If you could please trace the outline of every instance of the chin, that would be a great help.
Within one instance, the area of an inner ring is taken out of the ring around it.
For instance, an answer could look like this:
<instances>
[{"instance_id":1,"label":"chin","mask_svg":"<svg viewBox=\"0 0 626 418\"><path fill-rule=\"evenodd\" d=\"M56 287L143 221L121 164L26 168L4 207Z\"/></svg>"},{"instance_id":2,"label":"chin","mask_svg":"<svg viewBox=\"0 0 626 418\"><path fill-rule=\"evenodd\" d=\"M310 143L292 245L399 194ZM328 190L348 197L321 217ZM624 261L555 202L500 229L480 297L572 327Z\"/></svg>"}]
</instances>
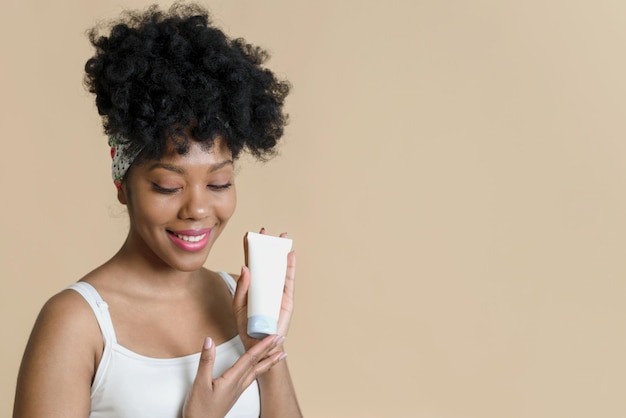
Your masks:
<instances>
[{"instance_id":1,"label":"chin","mask_svg":"<svg viewBox=\"0 0 626 418\"><path fill-rule=\"evenodd\" d=\"M171 248L164 251L153 251L151 259L151 263L156 269L160 270L162 269L183 272L192 272L202 268L208 257L209 252L209 248L205 248L200 251L194 252L186 252Z\"/></svg>"},{"instance_id":2,"label":"chin","mask_svg":"<svg viewBox=\"0 0 626 418\"><path fill-rule=\"evenodd\" d=\"M191 273L192 273L199 270L204 267L203 263L198 265L188 266L171 266L176 270L180 272Z\"/></svg>"},{"instance_id":3,"label":"chin","mask_svg":"<svg viewBox=\"0 0 626 418\"><path fill-rule=\"evenodd\" d=\"M170 267L176 270L183 272L193 272L203 268L206 261L208 257L208 252L202 251L202 254L198 254L194 257L181 257L171 261L173 262L169 263Z\"/></svg>"}]
</instances>

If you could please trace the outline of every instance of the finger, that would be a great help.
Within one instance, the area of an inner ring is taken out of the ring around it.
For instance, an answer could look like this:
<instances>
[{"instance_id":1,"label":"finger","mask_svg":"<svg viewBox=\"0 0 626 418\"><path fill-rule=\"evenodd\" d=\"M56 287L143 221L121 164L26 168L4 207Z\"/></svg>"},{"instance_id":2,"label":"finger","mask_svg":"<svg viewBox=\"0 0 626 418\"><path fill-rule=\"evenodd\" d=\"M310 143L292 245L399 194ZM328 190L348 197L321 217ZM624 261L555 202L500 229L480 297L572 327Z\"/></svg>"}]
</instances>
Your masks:
<instances>
[{"instance_id":1,"label":"finger","mask_svg":"<svg viewBox=\"0 0 626 418\"><path fill-rule=\"evenodd\" d=\"M285 337L277 334L273 334L264 338L257 344L241 356L240 360L249 367L254 367L258 363L267 357L270 352L276 347L280 345L285 341Z\"/></svg>"},{"instance_id":2,"label":"finger","mask_svg":"<svg viewBox=\"0 0 626 418\"><path fill-rule=\"evenodd\" d=\"M204 342L197 371L195 384L201 385L203 387L212 388L212 384L213 378L212 378L215 359L215 345L213 341L210 337L207 337Z\"/></svg>"},{"instance_id":3,"label":"finger","mask_svg":"<svg viewBox=\"0 0 626 418\"><path fill-rule=\"evenodd\" d=\"M296 269L296 255L295 250L288 252L287 261L287 266L285 282L285 293L293 295L295 277Z\"/></svg>"},{"instance_id":4,"label":"finger","mask_svg":"<svg viewBox=\"0 0 626 418\"><path fill-rule=\"evenodd\" d=\"M293 294L293 284L295 277L296 263L296 259L295 250L293 250L288 253L287 258L287 265L286 274L285 287L284 292L288 294ZM280 234L280 238L287 238L287 233L285 232Z\"/></svg>"},{"instance_id":5,"label":"finger","mask_svg":"<svg viewBox=\"0 0 626 418\"><path fill-rule=\"evenodd\" d=\"M278 363L286 358L287 354L281 351L279 351L266 358L262 361L258 363L255 367L252 372L245 376L242 385L247 388L252 382L265 373Z\"/></svg>"},{"instance_id":6,"label":"finger","mask_svg":"<svg viewBox=\"0 0 626 418\"><path fill-rule=\"evenodd\" d=\"M241 274L237 283L232 305L234 314L235 314L236 318L247 318L247 293L249 288L250 280L250 273L249 269L244 265L241 270Z\"/></svg>"},{"instance_id":7,"label":"finger","mask_svg":"<svg viewBox=\"0 0 626 418\"><path fill-rule=\"evenodd\" d=\"M266 228L263 227L261 228L259 233L261 234L265 234L267 233Z\"/></svg>"},{"instance_id":8,"label":"finger","mask_svg":"<svg viewBox=\"0 0 626 418\"><path fill-rule=\"evenodd\" d=\"M295 290L296 259L296 255L295 251L288 252L287 261L287 265L284 288L283 289L283 308L290 310L293 306L293 302Z\"/></svg>"},{"instance_id":9,"label":"finger","mask_svg":"<svg viewBox=\"0 0 626 418\"><path fill-rule=\"evenodd\" d=\"M227 370L220 378L224 380L232 380L245 381L250 374L255 375L255 369L259 363L265 361L270 351L284 342L285 337L277 335L270 335L262 340L247 351L234 363L232 367Z\"/></svg>"}]
</instances>

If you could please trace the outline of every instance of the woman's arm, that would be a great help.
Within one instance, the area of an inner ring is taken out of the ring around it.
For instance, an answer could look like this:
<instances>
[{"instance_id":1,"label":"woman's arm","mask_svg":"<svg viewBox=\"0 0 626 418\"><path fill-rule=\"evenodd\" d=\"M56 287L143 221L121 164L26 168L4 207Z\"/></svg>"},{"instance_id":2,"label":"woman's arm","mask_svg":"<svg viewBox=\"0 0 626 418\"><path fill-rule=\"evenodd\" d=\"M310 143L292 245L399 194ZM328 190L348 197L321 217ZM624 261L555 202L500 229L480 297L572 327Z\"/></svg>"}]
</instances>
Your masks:
<instances>
[{"instance_id":1,"label":"woman's arm","mask_svg":"<svg viewBox=\"0 0 626 418\"><path fill-rule=\"evenodd\" d=\"M297 400L295 389L293 385L286 361L282 361L257 379L261 397L261 418L278 418L282 417L289 418L297 418L302 416Z\"/></svg>"},{"instance_id":2,"label":"woman's arm","mask_svg":"<svg viewBox=\"0 0 626 418\"><path fill-rule=\"evenodd\" d=\"M19 373L13 414L13 418L84 418L90 415L90 388L96 365L96 353L102 351L102 339L96 319L89 307L75 291L66 290L50 299L42 309L35 324L26 348Z\"/></svg>"}]
</instances>

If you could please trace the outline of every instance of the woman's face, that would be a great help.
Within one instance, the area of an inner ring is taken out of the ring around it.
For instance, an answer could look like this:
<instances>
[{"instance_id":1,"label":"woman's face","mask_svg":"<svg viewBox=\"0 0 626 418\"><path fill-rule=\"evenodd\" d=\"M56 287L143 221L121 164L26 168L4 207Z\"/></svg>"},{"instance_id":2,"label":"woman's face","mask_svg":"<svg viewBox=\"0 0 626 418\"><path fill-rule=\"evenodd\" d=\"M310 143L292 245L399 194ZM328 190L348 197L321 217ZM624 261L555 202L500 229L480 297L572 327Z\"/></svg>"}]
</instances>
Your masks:
<instances>
[{"instance_id":1,"label":"woman's face","mask_svg":"<svg viewBox=\"0 0 626 418\"><path fill-rule=\"evenodd\" d=\"M154 263L180 271L193 271L202 267L213 244L234 212L236 204L232 155L224 142L218 139L209 152L193 140L186 155L179 155L173 150L168 151L160 161L146 161L131 168L119 196L121 202L127 204L131 222L128 245Z\"/></svg>"}]
</instances>

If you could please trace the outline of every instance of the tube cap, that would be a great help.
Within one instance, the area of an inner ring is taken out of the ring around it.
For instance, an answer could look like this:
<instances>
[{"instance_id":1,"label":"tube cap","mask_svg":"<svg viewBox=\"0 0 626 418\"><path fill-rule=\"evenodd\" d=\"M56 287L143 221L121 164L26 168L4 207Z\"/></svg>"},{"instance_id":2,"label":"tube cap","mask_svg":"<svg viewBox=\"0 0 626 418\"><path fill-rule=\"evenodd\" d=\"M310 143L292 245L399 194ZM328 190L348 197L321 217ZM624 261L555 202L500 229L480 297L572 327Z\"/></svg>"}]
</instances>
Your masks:
<instances>
[{"instance_id":1,"label":"tube cap","mask_svg":"<svg viewBox=\"0 0 626 418\"><path fill-rule=\"evenodd\" d=\"M274 318L262 315L255 315L248 318L247 332L250 337L258 339L261 339L269 335L276 333L277 329L277 320Z\"/></svg>"}]
</instances>

